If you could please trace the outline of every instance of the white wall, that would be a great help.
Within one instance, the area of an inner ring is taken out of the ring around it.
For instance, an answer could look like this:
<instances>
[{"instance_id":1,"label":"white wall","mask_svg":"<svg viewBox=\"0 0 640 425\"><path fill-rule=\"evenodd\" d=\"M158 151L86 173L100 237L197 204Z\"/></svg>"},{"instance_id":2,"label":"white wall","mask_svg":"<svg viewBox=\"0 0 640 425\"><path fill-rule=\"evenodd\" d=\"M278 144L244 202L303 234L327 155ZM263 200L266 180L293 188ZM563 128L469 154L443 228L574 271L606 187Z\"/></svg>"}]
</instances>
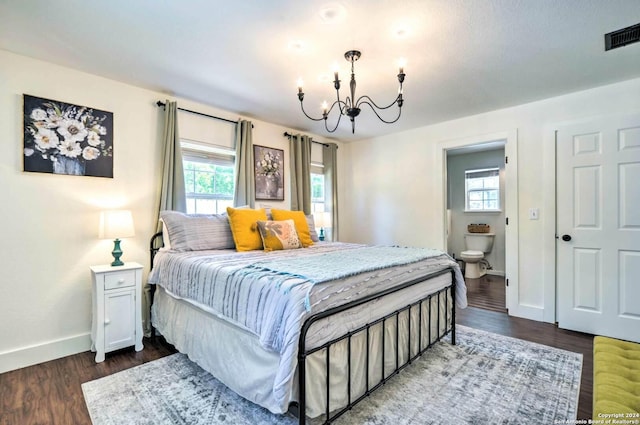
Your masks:
<instances>
[{"instance_id":1,"label":"white wall","mask_svg":"<svg viewBox=\"0 0 640 425\"><path fill-rule=\"evenodd\" d=\"M161 111L154 102L170 97L163 93L146 90L0 50L0 217L3 227L0 251L0 372L88 350L90 346L91 304L91 283L89 266L110 262L113 242L97 239L98 216L101 209L121 207L131 209L134 217L136 237L122 241L123 261L135 261L145 265L145 279L148 268L148 240L155 230L156 209L159 197ZM22 94L89 106L114 113L114 179L23 172ZM253 143L285 149L285 167L288 167L288 141L282 134L290 129L253 119ZM240 118L235 114L178 98L178 106L234 120ZM288 208L290 198L287 193L279 206ZM323 141L322 137L314 136L315 140ZM185 127L185 136L191 132Z\"/></svg>"},{"instance_id":2,"label":"white wall","mask_svg":"<svg viewBox=\"0 0 640 425\"><path fill-rule=\"evenodd\" d=\"M523 311L533 312L529 317L553 322L555 315L554 296L554 234L555 230L554 179L554 154L555 146L553 129L559 124L590 117L640 110L640 78L628 81L596 88L545 100L424 127L391 135L350 143L346 147L350 164L348 175L344 176L342 191L350 194L341 205L341 239L347 241L384 244L388 243L444 248L444 202L443 165L436 159L443 157L437 151L444 141L468 138L479 138L483 135L517 130L518 154L519 288L517 300ZM528 220L528 209L540 208L540 219L535 221Z\"/></svg>"}]
</instances>

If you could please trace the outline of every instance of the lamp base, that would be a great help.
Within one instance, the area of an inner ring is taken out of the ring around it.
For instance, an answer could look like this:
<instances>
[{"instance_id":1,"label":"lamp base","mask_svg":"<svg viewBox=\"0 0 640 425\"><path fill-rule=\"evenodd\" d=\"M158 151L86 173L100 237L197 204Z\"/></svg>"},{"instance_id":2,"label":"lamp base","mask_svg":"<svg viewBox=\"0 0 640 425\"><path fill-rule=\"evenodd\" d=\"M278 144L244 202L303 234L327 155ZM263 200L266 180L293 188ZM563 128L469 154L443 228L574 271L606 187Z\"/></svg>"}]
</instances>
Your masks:
<instances>
[{"instance_id":1,"label":"lamp base","mask_svg":"<svg viewBox=\"0 0 640 425\"><path fill-rule=\"evenodd\" d=\"M115 239L114 242L114 248L112 252L113 258L114 256L114 260L111 264L111 266L122 266L125 264L120 259L123 253L120 247L120 244L121 240L119 239Z\"/></svg>"}]
</instances>

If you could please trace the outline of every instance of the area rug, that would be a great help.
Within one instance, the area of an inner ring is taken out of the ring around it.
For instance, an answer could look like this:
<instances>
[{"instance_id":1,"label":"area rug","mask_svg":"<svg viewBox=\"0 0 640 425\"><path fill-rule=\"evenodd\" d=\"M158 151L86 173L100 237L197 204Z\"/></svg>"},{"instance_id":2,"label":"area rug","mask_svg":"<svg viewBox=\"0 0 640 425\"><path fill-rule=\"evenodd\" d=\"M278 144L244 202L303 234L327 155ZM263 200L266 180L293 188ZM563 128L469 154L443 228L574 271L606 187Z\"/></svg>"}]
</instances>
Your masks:
<instances>
[{"instance_id":1,"label":"area rug","mask_svg":"<svg viewBox=\"0 0 640 425\"><path fill-rule=\"evenodd\" d=\"M473 424L572 423L576 416L583 355L469 328L458 325L457 330L457 345L452 346L446 339L436 344L419 359L334 423L341 424L396 425L403 424ZM234 424L294 425L298 420L290 415L276 415L238 396L182 354L176 354L81 385L93 425L155 424L205 425Z\"/></svg>"}]
</instances>

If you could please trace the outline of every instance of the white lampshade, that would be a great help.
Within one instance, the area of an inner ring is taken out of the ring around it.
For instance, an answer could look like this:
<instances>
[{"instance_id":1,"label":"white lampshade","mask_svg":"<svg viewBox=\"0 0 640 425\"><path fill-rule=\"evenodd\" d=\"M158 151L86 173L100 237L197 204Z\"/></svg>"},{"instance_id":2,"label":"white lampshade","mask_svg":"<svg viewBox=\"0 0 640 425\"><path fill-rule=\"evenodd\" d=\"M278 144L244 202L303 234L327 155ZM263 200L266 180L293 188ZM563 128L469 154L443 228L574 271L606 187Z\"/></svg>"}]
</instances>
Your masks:
<instances>
[{"instance_id":1,"label":"white lampshade","mask_svg":"<svg viewBox=\"0 0 640 425\"><path fill-rule=\"evenodd\" d=\"M314 215L314 222L317 227L322 228L326 227L330 227L331 218L328 212L316 212L312 215Z\"/></svg>"},{"instance_id":2,"label":"white lampshade","mask_svg":"<svg viewBox=\"0 0 640 425\"><path fill-rule=\"evenodd\" d=\"M114 239L131 237L135 236L132 214L130 210L109 210L100 212L99 238L104 239Z\"/></svg>"}]
</instances>

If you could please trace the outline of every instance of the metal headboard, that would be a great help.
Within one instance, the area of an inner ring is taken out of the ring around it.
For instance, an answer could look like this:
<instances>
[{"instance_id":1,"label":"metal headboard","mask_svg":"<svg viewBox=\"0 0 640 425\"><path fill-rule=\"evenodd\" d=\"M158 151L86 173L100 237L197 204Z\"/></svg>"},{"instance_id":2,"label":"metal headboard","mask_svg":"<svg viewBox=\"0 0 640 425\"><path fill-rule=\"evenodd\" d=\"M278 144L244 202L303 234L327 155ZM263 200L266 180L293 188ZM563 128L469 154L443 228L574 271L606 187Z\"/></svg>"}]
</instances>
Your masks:
<instances>
[{"instance_id":1,"label":"metal headboard","mask_svg":"<svg viewBox=\"0 0 640 425\"><path fill-rule=\"evenodd\" d=\"M164 246L163 235L162 231L156 233L151 237L150 242L150 267L153 268L155 254Z\"/></svg>"}]
</instances>

